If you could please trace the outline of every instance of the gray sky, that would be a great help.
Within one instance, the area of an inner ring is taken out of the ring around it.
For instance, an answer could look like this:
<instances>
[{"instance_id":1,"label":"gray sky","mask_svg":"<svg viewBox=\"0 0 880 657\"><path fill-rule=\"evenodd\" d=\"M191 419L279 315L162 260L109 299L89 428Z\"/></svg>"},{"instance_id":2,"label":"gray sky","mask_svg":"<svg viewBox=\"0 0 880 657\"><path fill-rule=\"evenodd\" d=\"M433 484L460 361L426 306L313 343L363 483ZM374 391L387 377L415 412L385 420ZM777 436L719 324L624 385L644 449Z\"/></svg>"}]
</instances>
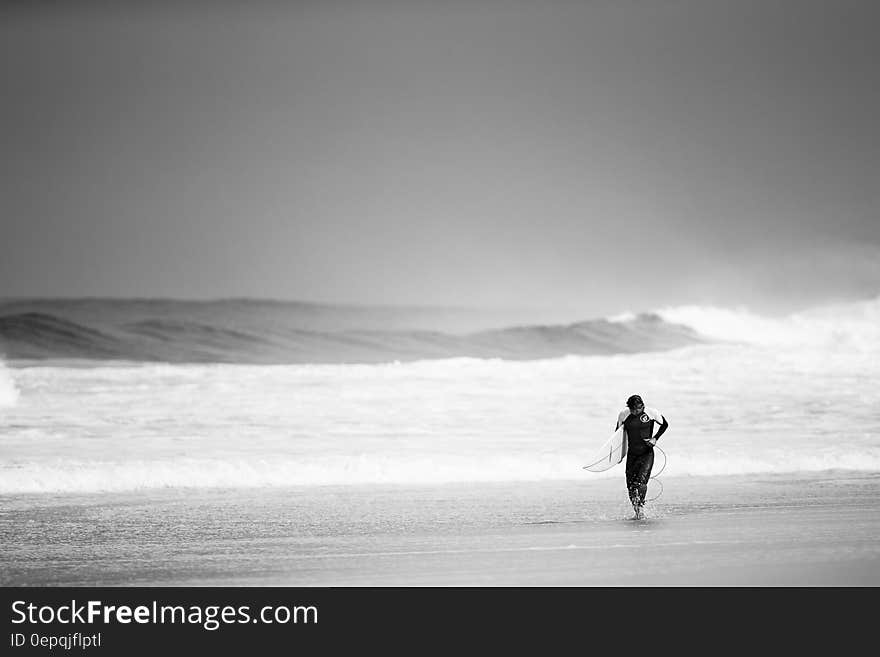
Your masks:
<instances>
[{"instance_id":1,"label":"gray sky","mask_svg":"<svg viewBox=\"0 0 880 657\"><path fill-rule=\"evenodd\" d=\"M0 196L0 296L250 296L337 302L533 307L588 316L683 303L746 304L757 309L785 310L828 300L880 294L880 100L876 2L655 0L606 2L330 2L321 3L191 4L187 10L149 3L63 7L61 2L0 11L0 140L3 150Z\"/></svg>"}]
</instances>

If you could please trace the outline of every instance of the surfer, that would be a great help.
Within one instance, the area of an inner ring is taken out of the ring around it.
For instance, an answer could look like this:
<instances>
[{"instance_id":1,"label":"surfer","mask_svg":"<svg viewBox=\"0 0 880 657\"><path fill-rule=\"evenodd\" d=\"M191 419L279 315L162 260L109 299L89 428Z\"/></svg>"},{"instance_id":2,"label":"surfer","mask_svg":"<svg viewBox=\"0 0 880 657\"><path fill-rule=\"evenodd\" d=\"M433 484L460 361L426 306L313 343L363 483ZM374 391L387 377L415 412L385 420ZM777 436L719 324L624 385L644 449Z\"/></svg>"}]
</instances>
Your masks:
<instances>
[{"instance_id":1,"label":"surfer","mask_svg":"<svg viewBox=\"0 0 880 657\"><path fill-rule=\"evenodd\" d=\"M642 517L648 483L654 461L654 445L667 429L669 425L666 419L657 409L646 407L640 395L632 395L626 400L627 408L620 412L615 430L623 425L626 436L627 459L626 464L626 480L629 497L637 519Z\"/></svg>"}]
</instances>

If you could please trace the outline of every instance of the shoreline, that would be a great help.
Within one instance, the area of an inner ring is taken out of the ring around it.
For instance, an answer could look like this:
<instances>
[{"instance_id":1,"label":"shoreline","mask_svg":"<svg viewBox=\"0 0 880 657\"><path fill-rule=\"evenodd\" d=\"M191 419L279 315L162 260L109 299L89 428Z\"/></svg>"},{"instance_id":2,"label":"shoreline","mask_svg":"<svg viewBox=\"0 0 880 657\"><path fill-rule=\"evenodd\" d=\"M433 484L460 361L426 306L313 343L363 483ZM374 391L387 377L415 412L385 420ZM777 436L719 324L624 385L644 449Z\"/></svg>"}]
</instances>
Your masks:
<instances>
[{"instance_id":1,"label":"shoreline","mask_svg":"<svg viewBox=\"0 0 880 657\"><path fill-rule=\"evenodd\" d=\"M141 501L144 497L159 499L181 495L212 496L258 493L326 493L355 490L380 492L471 489L475 488L502 489L521 486L538 488L575 486L602 490L608 487L622 489L624 477L622 467L612 476L598 476L586 474L582 477L539 479L444 481L422 483L404 482L357 483L347 484L330 483L312 484L225 486L153 486L121 490L14 492L0 492L0 506L31 504L36 506L82 504L116 504ZM721 484L725 487L741 482L762 480L781 483L788 481L805 483L814 482L858 480L876 478L880 483L880 470L859 470L833 468L825 470L779 472L781 471L702 475L682 474L663 474L661 478L665 490L666 483L682 483L688 486L701 482ZM648 497L652 494L649 488Z\"/></svg>"}]
</instances>

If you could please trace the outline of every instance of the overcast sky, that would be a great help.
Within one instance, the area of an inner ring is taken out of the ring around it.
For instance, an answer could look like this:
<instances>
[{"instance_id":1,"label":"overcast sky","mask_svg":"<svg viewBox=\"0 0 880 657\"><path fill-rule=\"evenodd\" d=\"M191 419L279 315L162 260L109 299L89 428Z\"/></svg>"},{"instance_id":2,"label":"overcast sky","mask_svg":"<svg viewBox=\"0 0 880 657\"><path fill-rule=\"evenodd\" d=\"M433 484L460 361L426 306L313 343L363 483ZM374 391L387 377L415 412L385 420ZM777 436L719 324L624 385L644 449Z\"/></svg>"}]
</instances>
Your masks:
<instances>
[{"instance_id":1,"label":"overcast sky","mask_svg":"<svg viewBox=\"0 0 880 657\"><path fill-rule=\"evenodd\" d=\"M877 2L649 0L520 3L496 1L396 2L332 1L309 3L192 3L186 11L166 3L101 4L25 3L0 10L0 168L0 296L248 296L339 302L544 308L590 316L683 303L741 304L775 310L880 294L880 47Z\"/></svg>"}]
</instances>

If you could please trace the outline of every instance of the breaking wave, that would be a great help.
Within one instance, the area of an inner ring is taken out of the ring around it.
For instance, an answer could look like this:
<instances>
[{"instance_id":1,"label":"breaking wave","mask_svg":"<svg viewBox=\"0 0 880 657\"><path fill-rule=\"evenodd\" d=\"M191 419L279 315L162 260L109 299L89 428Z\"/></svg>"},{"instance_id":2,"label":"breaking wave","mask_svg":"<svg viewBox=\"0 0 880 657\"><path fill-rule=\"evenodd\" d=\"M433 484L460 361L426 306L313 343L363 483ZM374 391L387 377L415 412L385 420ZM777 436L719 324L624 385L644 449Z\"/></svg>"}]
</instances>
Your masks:
<instances>
[{"instance_id":1,"label":"breaking wave","mask_svg":"<svg viewBox=\"0 0 880 657\"><path fill-rule=\"evenodd\" d=\"M849 348L859 350L875 350L880 343L880 297L870 300L830 305L795 313L779 318L766 317L743 308L732 309L710 306L685 306L660 309L656 313L667 322L687 326L700 335L719 341L775 346L783 345Z\"/></svg>"}]
</instances>

